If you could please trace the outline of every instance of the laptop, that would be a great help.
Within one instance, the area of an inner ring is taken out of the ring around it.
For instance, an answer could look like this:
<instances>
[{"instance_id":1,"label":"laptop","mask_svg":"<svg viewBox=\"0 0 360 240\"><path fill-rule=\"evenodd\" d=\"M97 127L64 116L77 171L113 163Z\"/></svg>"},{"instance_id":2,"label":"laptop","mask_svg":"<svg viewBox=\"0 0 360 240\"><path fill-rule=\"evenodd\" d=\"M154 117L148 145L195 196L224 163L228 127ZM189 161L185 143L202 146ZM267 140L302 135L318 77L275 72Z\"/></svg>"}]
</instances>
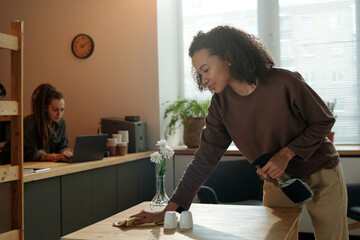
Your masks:
<instances>
[{"instance_id":1,"label":"laptop","mask_svg":"<svg viewBox=\"0 0 360 240\"><path fill-rule=\"evenodd\" d=\"M81 162L98 160L102 160L104 157L104 153L106 149L106 147L108 136L107 134L100 134L98 135L87 135L77 136L76 138L73 156L73 158L68 160L64 160L63 162L74 163Z\"/></svg>"}]
</instances>

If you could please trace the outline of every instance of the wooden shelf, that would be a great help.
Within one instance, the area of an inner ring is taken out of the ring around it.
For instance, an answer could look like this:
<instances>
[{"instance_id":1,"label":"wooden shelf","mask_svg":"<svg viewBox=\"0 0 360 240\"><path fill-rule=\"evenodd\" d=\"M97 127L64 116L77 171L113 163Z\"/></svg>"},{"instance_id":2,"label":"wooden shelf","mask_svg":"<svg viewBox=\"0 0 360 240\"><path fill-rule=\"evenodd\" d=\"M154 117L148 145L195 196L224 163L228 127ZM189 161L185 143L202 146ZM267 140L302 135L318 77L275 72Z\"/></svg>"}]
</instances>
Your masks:
<instances>
[{"instance_id":1,"label":"wooden shelf","mask_svg":"<svg viewBox=\"0 0 360 240\"><path fill-rule=\"evenodd\" d=\"M18 51L19 49L19 38L16 36L6 34L2 33L0 33L0 48L13 50Z\"/></svg>"},{"instance_id":2,"label":"wooden shelf","mask_svg":"<svg viewBox=\"0 0 360 240\"><path fill-rule=\"evenodd\" d=\"M11 166L7 167L1 167L0 170L0 183L8 182L10 181L14 181L18 179L19 179L19 166Z\"/></svg>"},{"instance_id":3,"label":"wooden shelf","mask_svg":"<svg viewBox=\"0 0 360 240\"><path fill-rule=\"evenodd\" d=\"M17 101L0 101L0 116L7 116L18 115L19 113L19 105Z\"/></svg>"},{"instance_id":4,"label":"wooden shelf","mask_svg":"<svg viewBox=\"0 0 360 240\"><path fill-rule=\"evenodd\" d=\"M0 101L0 116L2 116L0 120L10 120L11 124L11 166L0 166L0 184L6 182L11 182L11 230L7 232L0 234L0 240L6 239L17 240L24 240L24 213L23 196L24 192L23 173L23 45L23 21L15 21L11 23L10 35L8 34L0 33L0 49L6 49L11 50L11 84L10 97L11 101Z\"/></svg>"},{"instance_id":5,"label":"wooden shelf","mask_svg":"<svg viewBox=\"0 0 360 240\"><path fill-rule=\"evenodd\" d=\"M20 232L17 228L16 230L14 230L0 234L0 240L15 240L20 239Z\"/></svg>"}]
</instances>

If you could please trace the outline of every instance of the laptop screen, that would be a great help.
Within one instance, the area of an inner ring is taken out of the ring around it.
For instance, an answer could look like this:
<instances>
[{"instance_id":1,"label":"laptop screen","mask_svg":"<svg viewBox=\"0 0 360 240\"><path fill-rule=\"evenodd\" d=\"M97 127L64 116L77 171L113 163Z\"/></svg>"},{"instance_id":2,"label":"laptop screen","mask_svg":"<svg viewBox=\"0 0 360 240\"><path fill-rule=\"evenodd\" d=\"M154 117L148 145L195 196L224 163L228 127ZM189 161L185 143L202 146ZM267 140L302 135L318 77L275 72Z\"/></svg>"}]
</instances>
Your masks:
<instances>
[{"instance_id":1,"label":"laptop screen","mask_svg":"<svg viewBox=\"0 0 360 240\"><path fill-rule=\"evenodd\" d=\"M98 160L102 160L104 157L104 153L106 149L107 140L108 136L107 134L100 134L98 135L87 135L77 136L76 138L73 157L72 162L80 162Z\"/></svg>"}]
</instances>

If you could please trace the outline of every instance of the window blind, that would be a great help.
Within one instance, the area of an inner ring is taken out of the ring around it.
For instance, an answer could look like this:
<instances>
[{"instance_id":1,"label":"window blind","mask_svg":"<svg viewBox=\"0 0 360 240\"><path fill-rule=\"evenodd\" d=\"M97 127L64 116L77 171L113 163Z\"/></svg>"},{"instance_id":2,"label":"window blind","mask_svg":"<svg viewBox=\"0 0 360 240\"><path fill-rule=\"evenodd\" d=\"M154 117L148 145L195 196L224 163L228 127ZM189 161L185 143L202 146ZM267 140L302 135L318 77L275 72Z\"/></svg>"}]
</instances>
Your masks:
<instances>
[{"instance_id":1,"label":"window blind","mask_svg":"<svg viewBox=\"0 0 360 240\"><path fill-rule=\"evenodd\" d=\"M307 82L321 97L326 102L331 102L336 101L335 110L334 114L337 120L333 128L336 143L360 143L359 128L360 124L359 109L359 80L357 76L359 67L357 52L356 11L355 0L332 0L300 1L279 0L280 34L280 51L281 59L280 63L281 67L300 72Z\"/></svg>"},{"instance_id":2,"label":"window blind","mask_svg":"<svg viewBox=\"0 0 360 240\"><path fill-rule=\"evenodd\" d=\"M360 114L359 59L360 53L359 34L359 30L360 8L355 0L309 0L303 1L280 0L272 1L279 13L279 21L273 21L281 26L272 26L275 30L280 28L280 44L274 44L280 48L280 59L278 67L300 72L306 81L322 98L326 102L336 101L335 112L337 119L333 129L336 143L355 144L360 144ZM216 26L227 24L244 30L258 36L257 26L263 24L257 14L258 4L270 4L264 1L228 0L219 2L212 0L182 0L183 38L183 55L184 77L182 97L200 100L210 99L211 95L209 91L199 92L191 75L191 60L188 56L188 49L193 37L199 30L207 31Z\"/></svg>"}]
</instances>

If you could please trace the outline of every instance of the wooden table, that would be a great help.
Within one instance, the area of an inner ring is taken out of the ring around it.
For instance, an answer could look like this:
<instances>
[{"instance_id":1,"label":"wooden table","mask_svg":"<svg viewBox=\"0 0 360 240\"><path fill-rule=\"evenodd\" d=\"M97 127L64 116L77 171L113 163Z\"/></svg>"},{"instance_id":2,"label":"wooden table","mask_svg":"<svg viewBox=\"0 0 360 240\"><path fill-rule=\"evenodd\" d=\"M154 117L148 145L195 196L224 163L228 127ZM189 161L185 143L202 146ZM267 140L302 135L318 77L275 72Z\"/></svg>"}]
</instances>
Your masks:
<instances>
[{"instance_id":1,"label":"wooden table","mask_svg":"<svg viewBox=\"0 0 360 240\"><path fill-rule=\"evenodd\" d=\"M140 212L142 209L149 210L149 202L144 202L131 208L112 216L104 220L62 237L61 240L69 240L98 239L105 240L128 239L136 240L151 239L174 239L178 240L185 239L207 240L212 239L225 239L229 240L236 239L269 239L279 240L282 239L296 239L297 233L296 223L299 219L301 211L296 208L270 208L262 206L231 205L211 204L192 204L190 210L192 213L194 225L193 229L186 230L182 230L178 228L173 230L165 230L163 226L151 227L124 227L122 228L112 227L112 223L129 218L130 215ZM180 218L180 213L177 217Z\"/></svg>"}]
</instances>

